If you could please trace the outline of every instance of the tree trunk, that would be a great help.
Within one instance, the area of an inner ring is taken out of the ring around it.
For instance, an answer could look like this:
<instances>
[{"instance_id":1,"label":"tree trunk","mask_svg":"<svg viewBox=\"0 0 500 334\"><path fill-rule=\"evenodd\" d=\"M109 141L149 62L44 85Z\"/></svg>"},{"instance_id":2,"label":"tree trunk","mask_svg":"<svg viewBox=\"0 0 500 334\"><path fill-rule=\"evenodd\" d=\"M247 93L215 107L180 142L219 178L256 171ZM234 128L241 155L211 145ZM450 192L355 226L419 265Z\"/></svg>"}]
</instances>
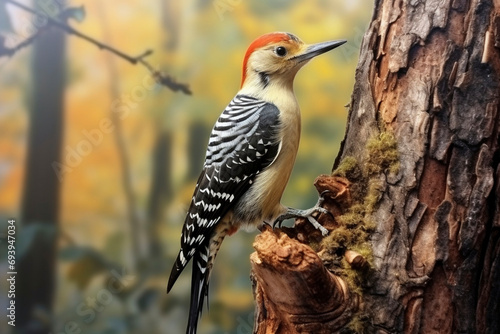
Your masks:
<instances>
[{"instance_id":1,"label":"tree trunk","mask_svg":"<svg viewBox=\"0 0 500 334\"><path fill-rule=\"evenodd\" d=\"M325 266L347 282L351 293L359 294L360 302L357 314L344 330L373 333L500 333L500 327L500 147L498 106L500 97L500 3L491 0L481 1L451 0L421 1L378 0L375 4L373 19L364 37L349 114L346 135L332 173L347 178L352 203L341 203L329 236L315 245ZM346 257L351 250L358 251L371 267L367 270L354 271L336 258L339 254ZM265 283L275 278L263 278L256 271L257 294L270 295ZM265 325L266 315L258 307L256 330ZM358 234L360 225L368 235L369 253L363 247L366 236ZM297 300L312 287L295 290ZM319 216L320 223L327 218Z\"/></svg>"},{"instance_id":2,"label":"tree trunk","mask_svg":"<svg viewBox=\"0 0 500 334\"><path fill-rule=\"evenodd\" d=\"M148 260L156 270L164 270L157 264L163 262L162 253L162 241L159 234L160 228L163 222L164 207L171 198L173 190L172 177L172 167L174 166L173 151L174 138L172 129L165 126L163 120L168 118L171 115L165 115L165 110L168 110L168 103L171 101L161 104L162 110L157 112L153 115L154 131L154 147L152 153L152 174L148 197L147 222ZM167 59L160 67L164 69L174 65L175 54L178 50L180 34L180 16L174 14L179 13L176 2L169 0L160 0L161 16L161 23L163 30L163 41L162 45Z\"/></svg>"},{"instance_id":3,"label":"tree trunk","mask_svg":"<svg viewBox=\"0 0 500 334\"><path fill-rule=\"evenodd\" d=\"M30 109L30 123L26 169L21 216L22 216L22 229L18 243L25 243L28 248L27 252L18 253L16 292L16 333L44 334L49 332L51 327L50 319L55 285L56 230L59 224L60 183L52 165L55 161L60 161L63 131L63 107L65 79L65 36L63 31L50 29L34 41L33 68L33 86L32 103Z\"/></svg>"},{"instance_id":4,"label":"tree trunk","mask_svg":"<svg viewBox=\"0 0 500 334\"><path fill-rule=\"evenodd\" d=\"M124 193L128 224L129 224L129 233L131 237L131 267L137 270L147 255L147 244L143 242L145 233L143 230L140 217L136 198L137 196L133 185L132 170L132 166L123 129L122 117L112 108L109 116L113 125L113 135L116 146L119 161L122 185ZM120 79L120 74L113 55L105 52L104 57L109 71L110 83L109 87L110 95L112 101L118 101L120 94L120 89L119 85ZM104 35L106 42L112 44L112 38L108 24L108 19L102 3L99 8L99 12Z\"/></svg>"},{"instance_id":5,"label":"tree trunk","mask_svg":"<svg viewBox=\"0 0 500 334\"><path fill-rule=\"evenodd\" d=\"M162 209L172 194L172 184L171 180L172 160L171 158L172 154L173 142L171 133L157 128L156 133L155 144L152 155L152 165L153 171L149 194L148 213L148 236L149 250L148 254L150 259L156 259L161 258L162 251L161 240L159 233L160 224L163 218L163 211Z\"/></svg>"}]
</instances>

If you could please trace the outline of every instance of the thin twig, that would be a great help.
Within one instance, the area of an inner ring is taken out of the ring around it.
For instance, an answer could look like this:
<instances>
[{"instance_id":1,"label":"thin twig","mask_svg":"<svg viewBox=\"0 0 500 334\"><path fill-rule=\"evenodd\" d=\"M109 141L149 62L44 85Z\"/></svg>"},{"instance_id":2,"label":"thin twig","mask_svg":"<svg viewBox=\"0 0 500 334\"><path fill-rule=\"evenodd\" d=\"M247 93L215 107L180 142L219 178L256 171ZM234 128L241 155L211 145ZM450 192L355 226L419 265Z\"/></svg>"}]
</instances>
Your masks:
<instances>
[{"instance_id":1,"label":"thin twig","mask_svg":"<svg viewBox=\"0 0 500 334\"><path fill-rule=\"evenodd\" d=\"M137 56L133 57L111 46L101 42L77 30L65 23L55 18L46 15L19 2L12 0L5 0L5 3L8 3L24 10L32 14L45 18L49 24L58 28L71 35L73 35L85 40L90 43L96 45L99 49L106 50L127 61L134 65L141 64L149 70L157 82L173 91L180 91L190 96L191 92L187 84L180 83L176 82L173 78L157 70L150 64L144 58L152 54L153 51L149 49ZM34 35L10 50L14 53L19 49L33 42L37 34Z\"/></svg>"},{"instance_id":2,"label":"thin twig","mask_svg":"<svg viewBox=\"0 0 500 334\"><path fill-rule=\"evenodd\" d=\"M10 48L5 46L6 45L0 45L0 57L4 55L11 57L16 53L22 49L28 46L34 42L39 36L45 32L46 32L46 28L42 28L38 30L37 30L33 35L27 38L23 41L19 43L15 46Z\"/></svg>"},{"instance_id":3,"label":"thin twig","mask_svg":"<svg viewBox=\"0 0 500 334\"><path fill-rule=\"evenodd\" d=\"M132 250L131 258L134 269L139 270L140 266L140 262L144 257L141 245L141 239L142 225L139 213L137 197L133 184L132 167L132 163L127 147L121 118L112 107L109 111L111 120L114 126L115 131L113 133L121 169L121 179L124 192L127 210L127 216L129 224ZM97 18L101 21L101 25L103 33L103 40L111 43L112 41L107 23L108 21L106 17L102 2L100 2L97 8ZM114 57L110 54L105 54L104 58L106 62L110 77L115 79L119 79L120 74ZM112 101L116 100L120 97L119 84L119 80L110 80L109 85ZM149 54L149 49L137 58L141 59Z\"/></svg>"}]
</instances>

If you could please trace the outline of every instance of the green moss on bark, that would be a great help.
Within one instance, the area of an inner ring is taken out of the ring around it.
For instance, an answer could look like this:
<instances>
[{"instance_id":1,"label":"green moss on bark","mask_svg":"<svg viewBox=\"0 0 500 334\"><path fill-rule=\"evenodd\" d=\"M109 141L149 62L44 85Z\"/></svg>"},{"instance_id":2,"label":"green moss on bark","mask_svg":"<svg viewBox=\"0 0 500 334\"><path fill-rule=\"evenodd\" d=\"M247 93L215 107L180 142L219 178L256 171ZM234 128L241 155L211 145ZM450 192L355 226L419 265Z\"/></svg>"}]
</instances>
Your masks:
<instances>
[{"instance_id":1,"label":"green moss on bark","mask_svg":"<svg viewBox=\"0 0 500 334\"><path fill-rule=\"evenodd\" d=\"M392 132L383 131L366 142L365 161L360 161L352 156L346 156L331 175L345 177L351 183L350 192L354 204L342 215L335 217L339 227L332 231L328 237L324 238L321 244L321 257L330 270L344 279L352 292L362 296L364 283L371 270L373 261L372 247L370 243L370 237L375 228L375 223L372 219L372 214L375 210L385 190L384 174L397 174L400 167L396 138ZM352 268L345 258L345 254L347 250L355 251L364 257L369 266L358 269ZM352 320L348 328L354 333L363 333L367 319L362 310Z\"/></svg>"}]
</instances>

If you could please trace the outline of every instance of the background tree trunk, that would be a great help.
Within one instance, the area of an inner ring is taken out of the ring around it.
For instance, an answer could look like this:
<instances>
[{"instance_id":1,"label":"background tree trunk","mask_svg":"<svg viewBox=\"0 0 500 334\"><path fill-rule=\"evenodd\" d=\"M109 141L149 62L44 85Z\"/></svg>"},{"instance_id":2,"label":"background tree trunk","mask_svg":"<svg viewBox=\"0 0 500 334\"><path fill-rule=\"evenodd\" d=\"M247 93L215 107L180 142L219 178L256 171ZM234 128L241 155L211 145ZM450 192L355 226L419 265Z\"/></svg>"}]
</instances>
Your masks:
<instances>
[{"instance_id":1,"label":"background tree trunk","mask_svg":"<svg viewBox=\"0 0 500 334\"><path fill-rule=\"evenodd\" d=\"M147 257L147 246L145 240L137 202L137 195L133 183L132 171L133 167L131 162L124 132L122 119L116 111L111 108L109 115L114 128L113 135L119 160L121 179L125 200L127 214L126 215L128 222L130 234L131 252L130 256L132 268L139 269L142 261ZM109 77L111 78L109 87L110 95L112 101L118 101L120 94L120 74L114 56L109 53L104 54L109 73ZM103 33L107 44L113 45L113 39L108 26L108 18L101 3L99 11Z\"/></svg>"},{"instance_id":2,"label":"background tree trunk","mask_svg":"<svg viewBox=\"0 0 500 334\"><path fill-rule=\"evenodd\" d=\"M17 254L16 310L17 312L16 333L48 333L51 329L51 315L55 284L56 231L58 227L60 198L60 182L52 166L53 162L60 161L63 135L63 109L65 78L65 33L56 29L49 29L35 40L32 68L33 72L32 100L30 110L30 126L22 208L22 229L17 242L26 245L27 251Z\"/></svg>"},{"instance_id":3,"label":"background tree trunk","mask_svg":"<svg viewBox=\"0 0 500 334\"><path fill-rule=\"evenodd\" d=\"M159 230L164 218L164 206L171 198L173 192L172 171L174 158L173 149L174 145L172 129L168 128L164 123L163 119L168 119L170 115L166 115L164 110L168 110L168 105L172 102L167 100L165 105L161 105L162 111L157 111L153 117L154 128L154 148L152 152L152 164L153 168L151 182L148 196L147 221L147 238L149 246L148 255L149 261L153 260L153 266L161 270L162 256L162 241L160 237ZM163 29L164 39L162 44L167 60L161 66L162 69L169 68L175 60L174 54L178 51L181 24L179 15L174 15L180 11L176 7L175 2L168 0L160 1L161 15L161 22Z\"/></svg>"},{"instance_id":4,"label":"background tree trunk","mask_svg":"<svg viewBox=\"0 0 500 334\"><path fill-rule=\"evenodd\" d=\"M346 135L334 167L334 174L347 177L353 202L366 221L374 223L369 240L371 254L365 255L372 268L359 284L360 306L356 325L348 324L345 329L375 333L500 333L500 176L499 100L500 96L500 5L499 1L435 0L380 0L375 2L373 19L364 37L349 114ZM266 278L258 277L256 291L266 295ZM257 330L267 315L257 308ZM322 256L323 262L328 268L341 276L344 270L338 271ZM331 247L323 241L318 251L320 256ZM336 223L346 221L345 209ZM300 289L295 292L300 295L307 289ZM338 234L338 226L330 234ZM350 283L351 292L357 286Z\"/></svg>"}]
</instances>

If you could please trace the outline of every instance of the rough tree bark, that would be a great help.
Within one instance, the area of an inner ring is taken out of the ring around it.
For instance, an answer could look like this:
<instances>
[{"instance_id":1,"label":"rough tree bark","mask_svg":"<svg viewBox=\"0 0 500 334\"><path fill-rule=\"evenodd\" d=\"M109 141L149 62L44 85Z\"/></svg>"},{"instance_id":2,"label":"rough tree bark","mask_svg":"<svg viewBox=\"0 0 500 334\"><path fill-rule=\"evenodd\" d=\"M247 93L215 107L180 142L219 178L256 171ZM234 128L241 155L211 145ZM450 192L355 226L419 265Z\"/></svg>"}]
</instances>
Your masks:
<instances>
[{"instance_id":1,"label":"rough tree bark","mask_svg":"<svg viewBox=\"0 0 500 334\"><path fill-rule=\"evenodd\" d=\"M365 225L371 251L360 256L371 267L351 281L344 265L330 261L336 255L351 257L351 245L356 250L362 243L352 244L347 237L345 247L333 246L333 241L305 242L317 251L325 267L347 282L348 294L359 296L359 303L352 321L339 330L323 327L315 332L352 331L374 333L500 333L500 141L499 132L500 66L500 1L488 0L376 0L372 21L363 39L345 137L332 174L345 177L352 201L337 204L341 209L330 228L330 238L346 227L353 233L357 231L348 218L358 213L358 223ZM291 272L282 270L283 264L294 266L293 262L304 243L303 237L275 243L276 255L267 260L262 248L268 234L281 233L267 231L255 241L256 252L252 256L257 308L255 333L306 333L298 327L283 331L279 327L295 315L296 310L275 296L290 294L289 300L302 300L320 289L325 295L342 289L301 279L301 288L292 290L284 284L271 284L278 276L290 278ZM277 268L271 259L286 253L274 275L262 275L259 267ZM300 263L305 276L317 268L317 259L311 256L310 264ZM280 309L278 319L269 309ZM329 217L319 217L321 223Z\"/></svg>"}]
</instances>

